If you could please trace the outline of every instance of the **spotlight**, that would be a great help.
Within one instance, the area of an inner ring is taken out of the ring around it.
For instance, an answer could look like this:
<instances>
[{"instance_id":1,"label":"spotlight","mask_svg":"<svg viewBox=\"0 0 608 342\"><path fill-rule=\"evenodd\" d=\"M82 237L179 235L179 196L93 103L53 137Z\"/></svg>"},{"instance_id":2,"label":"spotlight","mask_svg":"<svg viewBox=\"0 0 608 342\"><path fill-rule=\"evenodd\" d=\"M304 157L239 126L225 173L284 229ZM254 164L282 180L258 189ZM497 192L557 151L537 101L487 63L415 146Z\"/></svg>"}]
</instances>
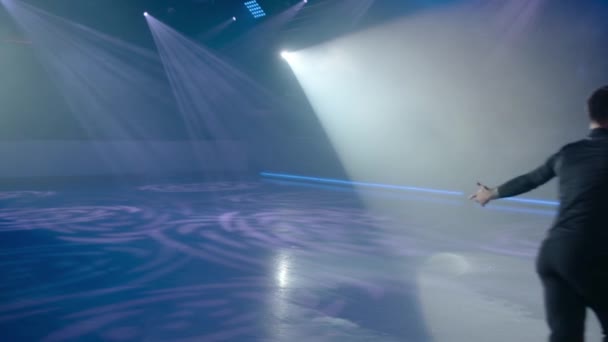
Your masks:
<instances>
[{"instance_id":1,"label":"spotlight","mask_svg":"<svg viewBox=\"0 0 608 342\"><path fill-rule=\"evenodd\" d=\"M256 0L252 0L250 1L246 1L244 4L250 12L252 16L256 19L266 16L266 14L260 5Z\"/></svg>"},{"instance_id":2,"label":"spotlight","mask_svg":"<svg viewBox=\"0 0 608 342\"><path fill-rule=\"evenodd\" d=\"M292 54L294 53L289 52L284 50L285 51L281 51L280 55L283 59L287 60L294 55Z\"/></svg>"},{"instance_id":3,"label":"spotlight","mask_svg":"<svg viewBox=\"0 0 608 342\"><path fill-rule=\"evenodd\" d=\"M232 20L235 21L238 19L236 17L232 17Z\"/></svg>"},{"instance_id":4,"label":"spotlight","mask_svg":"<svg viewBox=\"0 0 608 342\"><path fill-rule=\"evenodd\" d=\"M144 12L143 14L144 16L148 16L148 12Z\"/></svg>"},{"instance_id":5,"label":"spotlight","mask_svg":"<svg viewBox=\"0 0 608 342\"><path fill-rule=\"evenodd\" d=\"M309 1L307 0L303 0L304 3L307 3Z\"/></svg>"}]
</instances>

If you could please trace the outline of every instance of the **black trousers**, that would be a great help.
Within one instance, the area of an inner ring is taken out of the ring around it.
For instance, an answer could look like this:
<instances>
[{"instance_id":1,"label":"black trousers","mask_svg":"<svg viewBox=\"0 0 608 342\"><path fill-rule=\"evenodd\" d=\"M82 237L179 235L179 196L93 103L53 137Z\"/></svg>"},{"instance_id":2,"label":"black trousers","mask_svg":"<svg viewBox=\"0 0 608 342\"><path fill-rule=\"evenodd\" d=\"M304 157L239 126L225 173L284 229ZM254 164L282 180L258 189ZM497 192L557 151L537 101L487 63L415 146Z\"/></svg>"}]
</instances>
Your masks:
<instances>
[{"instance_id":1,"label":"black trousers","mask_svg":"<svg viewBox=\"0 0 608 342\"><path fill-rule=\"evenodd\" d=\"M545 240L540 249L537 260L537 271L541 279L544 290L545 311L550 331L549 342L584 342L585 318L587 308L592 309L599 319L603 330L603 341L608 342L608 245L601 244L596 241L591 242L578 238L561 237Z\"/></svg>"}]
</instances>

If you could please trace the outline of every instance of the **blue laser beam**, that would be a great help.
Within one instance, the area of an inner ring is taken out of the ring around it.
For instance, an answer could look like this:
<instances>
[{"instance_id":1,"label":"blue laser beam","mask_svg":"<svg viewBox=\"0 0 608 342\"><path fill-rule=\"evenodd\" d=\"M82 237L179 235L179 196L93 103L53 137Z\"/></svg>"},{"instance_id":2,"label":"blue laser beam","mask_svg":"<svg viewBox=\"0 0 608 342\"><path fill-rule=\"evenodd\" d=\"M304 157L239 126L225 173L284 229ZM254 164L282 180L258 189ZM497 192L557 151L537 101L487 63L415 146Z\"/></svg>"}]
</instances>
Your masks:
<instances>
[{"instance_id":1,"label":"blue laser beam","mask_svg":"<svg viewBox=\"0 0 608 342\"><path fill-rule=\"evenodd\" d=\"M519 203L530 204L534 204L552 206L559 206L559 202L555 201L543 200L536 199L518 198L505 198L501 200Z\"/></svg>"},{"instance_id":2,"label":"blue laser beam","mask_svg":"<svg viewBox=\"0 0 608 342\"><path fill-rule=\"evenodd\" d=\"M259 176L270 178L274 178L296 180L330 184L351 185L384 189L411 191L419 192L455 196L464 196L464 192L456 191L443 190L428 188L416 187L375 183L368 182L350 181L337 179L305 176L279 173L267 172L261 172ZM505 198L504 201L526 204L530 204L550 206L558 206L560 202L536 199L517 198Z\"/></svg>"},{"instance_id":3,"label":"blue laser beam","mask_svg":"<svg viewBox=\"0 0 608 342\"><path fill-rule=\"evenodd\" d=\"M266 172L262 172L259 174L263 177L268 177L289 179L309 181L332 184L353 185L386 189L413 191L431 193L448 195L461 196L465 194L461 192L441 190L426 188L415 187L394 185L375 183L341 180L337 179L313 177Z\"/></svg>"}]
</instances>

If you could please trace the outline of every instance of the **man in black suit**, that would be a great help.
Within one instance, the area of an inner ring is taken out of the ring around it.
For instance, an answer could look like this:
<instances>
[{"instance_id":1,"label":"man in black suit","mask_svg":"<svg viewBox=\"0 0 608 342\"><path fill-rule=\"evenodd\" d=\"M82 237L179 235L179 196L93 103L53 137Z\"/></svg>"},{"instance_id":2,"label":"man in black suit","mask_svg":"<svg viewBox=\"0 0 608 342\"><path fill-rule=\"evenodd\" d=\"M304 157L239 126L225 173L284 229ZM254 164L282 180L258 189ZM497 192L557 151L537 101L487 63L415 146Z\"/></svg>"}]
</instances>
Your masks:
<instances>
[{"instance_id":1,"label":"man in black suit","mask_svg":"<svg viewBox=\"0 0 608 342\"><path fill-rule=\"evenodd\" d=\"M604 342L608 342L608 85L595 91L588 101L588 112L591 123L588 138L564 146L556 153L552 155L538 168L526 174L515 178L495 188L490 188L478 182L479 190L469 198L484 206L494 199L515 196L527 192L547 182L554 177L559 178L559 194L560 204L557 216L539 251L536 267L544 288L544 297L547 320L551 332L549 342L575 342L584 341L584 332L586 308L592 309L599 319L603 330Z\"/></svg>"}]
</instances>

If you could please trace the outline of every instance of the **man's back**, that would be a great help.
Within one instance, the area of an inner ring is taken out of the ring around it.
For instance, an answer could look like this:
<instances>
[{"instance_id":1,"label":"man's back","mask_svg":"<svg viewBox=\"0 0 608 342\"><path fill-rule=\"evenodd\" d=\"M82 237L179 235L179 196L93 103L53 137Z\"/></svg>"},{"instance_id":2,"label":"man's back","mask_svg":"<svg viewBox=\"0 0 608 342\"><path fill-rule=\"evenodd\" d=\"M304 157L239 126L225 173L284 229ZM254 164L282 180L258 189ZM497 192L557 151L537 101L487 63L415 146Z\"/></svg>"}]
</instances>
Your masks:
<instances>
[{"instance_id":1,"label":"man's back","mask_svg":"<svg viewBox=\"0 0 608 342\"><path fill-rule=\"evenodd\" d=\"M559 179L559 194L560 205L558 214L550 233L550 237L556 237L574 234L587 238L594 239L601 237L608 238L608 129L593 129L587 139L567 145L557 154L554 164L554 170Z\"/></svg>"}]
</instances>

